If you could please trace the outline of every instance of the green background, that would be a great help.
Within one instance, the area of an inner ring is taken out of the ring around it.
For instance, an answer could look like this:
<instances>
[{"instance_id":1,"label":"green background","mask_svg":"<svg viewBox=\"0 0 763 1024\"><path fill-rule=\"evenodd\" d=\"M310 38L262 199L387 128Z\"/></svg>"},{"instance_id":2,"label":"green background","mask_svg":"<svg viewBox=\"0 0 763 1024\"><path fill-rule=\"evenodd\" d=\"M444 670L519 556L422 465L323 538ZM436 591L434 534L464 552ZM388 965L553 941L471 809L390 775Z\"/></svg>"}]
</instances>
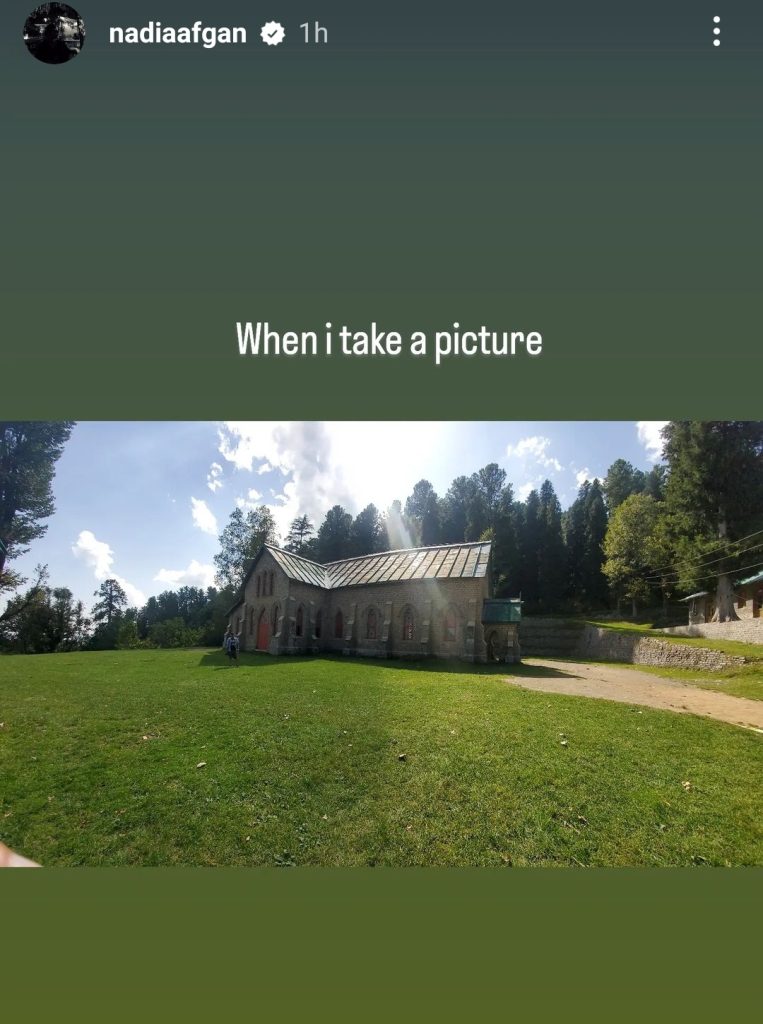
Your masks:
<instances>
[{"instance_id":1,"label":"green background","mask_svg":"<svg viewBox=\"0 0 763 1024\"><path fill-rule=\"evenodd\" d=\"M723 47L711 47L715 3L614 5L538 2L501 9L485 0L468 5L387 3L380 8L329 1L300 15L292 6L140 2L80 6L89 31L82 55L60 68L35 62L12 32L3 39L4 193L2 290L4 407L9 416L97 418L603 418L756 417L760 412L759 296L763 135L761 120L763 14L757 4L723 2ZM452 359L438 368L427 359L257 359L238 356L236 320L266 320L280 329L319 329L327 319L362 329L374 320L387 330L447 329L451 324L543 332L545 352L536 359ZM197 16L210 23L243 24L250 32L246 48L107 46L109 24L190 24ZM298 25L309 13L329 29L328 47L305 47ZM282 18L288 38L280 48L264 47L257 34L262 19ZM20 26L27 6L13 2Z\"/></svg>"},{"instance_id":2,"label":"green background","mask_svg":"<svg viewBox=\"0 0 763 1024\"><path fill-rule=\"evenodd\" d=\"M2 872L0 902L3 909L3 1017L9 1021L62 1019L83 1021L126 1020L442 1020L731 1021L754 1019L759 1008L760 873L748 870L441 870L143 869Z\"/></svg>"},{"instance_id":3,"label":"green background","mask_svg":"<svg viewBox=\"0 0 763 1024\"><path fill-rule=\"evenodd\" d=\"M89 31L83 55L61 68L41 66L26 54L19 33L31 3L5 3L0 58L3 152L0 389L6 418L53 418L759 418L760 410L761 99L763 16L753 2L529 3L308 4L138 2L77 4ZM8 1020L157 1018L386 1019L744 1019L759 1007L757 961L761 871L93 871L4 872L1 876L2 1013ZM543 331L544 353L540 359L431 361L259 360L238 357L234 327L237 319L267 320L281 329L313 329L325 322L433 331L451 323ZM247 49L199 51L106 46L108 24L188 24L197 19L249 28ZM330 42L324 50L302 47L297 26L308 16L328 26ZM288 41L273 51L258 43L258 25L269 18L285 22ZM723 46L711 48L711 17L722 14Z\"/></svg>"}]
</instances>

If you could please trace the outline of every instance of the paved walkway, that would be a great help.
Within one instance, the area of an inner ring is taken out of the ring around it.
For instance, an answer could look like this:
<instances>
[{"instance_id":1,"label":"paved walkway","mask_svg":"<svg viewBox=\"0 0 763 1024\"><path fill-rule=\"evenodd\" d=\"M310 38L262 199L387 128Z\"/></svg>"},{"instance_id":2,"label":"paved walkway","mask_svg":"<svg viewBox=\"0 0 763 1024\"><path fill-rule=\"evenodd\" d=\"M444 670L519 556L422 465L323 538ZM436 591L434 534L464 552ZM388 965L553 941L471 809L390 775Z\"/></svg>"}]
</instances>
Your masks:
<instances>
[{"instance_id":1,"label":"paved walkway","mask_svg":"<svg viewBox=\"0 0 763 1024\"><path fill-rule=\"evenodd\" d=\"M530 690L584 696L704 716L763 732L763 702L729 695L692 686L676 680L656 676L639 670L575 662L530 658L522 660L528 665L549 671L547 675L507 677L506 682Z\"/></svg>"}]
</instances>

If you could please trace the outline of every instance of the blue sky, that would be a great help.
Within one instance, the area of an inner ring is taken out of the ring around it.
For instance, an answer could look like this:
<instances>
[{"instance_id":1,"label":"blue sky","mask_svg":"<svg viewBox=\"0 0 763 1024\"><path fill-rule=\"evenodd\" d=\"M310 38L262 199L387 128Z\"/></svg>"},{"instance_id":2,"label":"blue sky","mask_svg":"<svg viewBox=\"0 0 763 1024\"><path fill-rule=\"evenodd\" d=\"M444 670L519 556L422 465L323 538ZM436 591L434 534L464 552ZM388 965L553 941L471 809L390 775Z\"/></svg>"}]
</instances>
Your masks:
<instances>
[{"instance_id":1,"label":"blue sky","mask_svg":"<svg viewBox=\"0 0 763 1024\"><path fill-rule=\"evenodd\" d=\"M283 536L293 516L305 512L317 523L328 508L339 502L355 514L372 500L382 511L396 498L404 502L418 479L427 478L442 495L456 475L470 474L491 461L502 465L520 498L549 477L565 507L575 498L579 479L604 475L608 466L619 456L646 470L657 460L659 423L595 422L341 423L81 422L75 428L57 468L54 486L56 512L48 521L48 531L14 567L29 576L37 563L48 563L52 586L68 586L89 610L99 583L110 575L121 580L131 603L142 603L148 596L184 584L211 585L218 536L236 505L269 504Z\"/></svg>"}]
</instances>

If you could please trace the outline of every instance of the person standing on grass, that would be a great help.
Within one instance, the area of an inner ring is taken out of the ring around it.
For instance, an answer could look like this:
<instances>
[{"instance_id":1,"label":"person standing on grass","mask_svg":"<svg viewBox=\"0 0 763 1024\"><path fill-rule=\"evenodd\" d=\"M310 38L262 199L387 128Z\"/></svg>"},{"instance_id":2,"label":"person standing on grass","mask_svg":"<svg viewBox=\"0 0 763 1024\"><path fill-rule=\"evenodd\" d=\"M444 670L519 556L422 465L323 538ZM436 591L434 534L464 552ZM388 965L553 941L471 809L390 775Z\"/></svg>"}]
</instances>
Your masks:
<instances>
[{"instance_id":1,"label":"person standing on grass","mask_svg":"<svg viewBox=\"0 0 763 1024\"><path fill-rule=\"evenodd\" d=\"M230 661L238 667L238 655L240 643L239 639L240 634L235 635L231 633L227 638L226 643L226 648Z\"/></svg>"}]
</instances>

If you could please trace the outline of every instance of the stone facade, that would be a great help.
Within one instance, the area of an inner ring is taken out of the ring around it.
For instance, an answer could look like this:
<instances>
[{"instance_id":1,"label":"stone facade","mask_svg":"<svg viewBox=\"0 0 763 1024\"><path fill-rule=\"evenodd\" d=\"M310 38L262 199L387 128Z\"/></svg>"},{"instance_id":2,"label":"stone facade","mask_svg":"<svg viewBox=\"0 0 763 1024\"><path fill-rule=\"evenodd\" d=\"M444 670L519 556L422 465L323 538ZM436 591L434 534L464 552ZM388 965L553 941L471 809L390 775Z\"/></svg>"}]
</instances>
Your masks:
<instances>
[{"instance_id":1,"label":"stone facade","mask_svg":"<svg viewBox=\"0 0 763 1024\"><path fill-rule=\"evenodd\" d=\"M329 652L356 656L408 658L435 657L477 662L488 660L488 640L494 657L496 650L515 650L516 626L507 642L503 631L481 625L483 601L491 596L489 566L480 563L483 575L391 580L343 586L324 586L297 579L285 568L287 553L268 547L262 548L248 574L238 603L231 609L229 625L239 636L242 651L265 651L273 655ZM332 566L323 567L300 558L299 563L318 572L331 572ZM415 554L429 552L441 549L416 549ZM499 632L503 647L497 640Z\"/></svg>"}]
</instances>

